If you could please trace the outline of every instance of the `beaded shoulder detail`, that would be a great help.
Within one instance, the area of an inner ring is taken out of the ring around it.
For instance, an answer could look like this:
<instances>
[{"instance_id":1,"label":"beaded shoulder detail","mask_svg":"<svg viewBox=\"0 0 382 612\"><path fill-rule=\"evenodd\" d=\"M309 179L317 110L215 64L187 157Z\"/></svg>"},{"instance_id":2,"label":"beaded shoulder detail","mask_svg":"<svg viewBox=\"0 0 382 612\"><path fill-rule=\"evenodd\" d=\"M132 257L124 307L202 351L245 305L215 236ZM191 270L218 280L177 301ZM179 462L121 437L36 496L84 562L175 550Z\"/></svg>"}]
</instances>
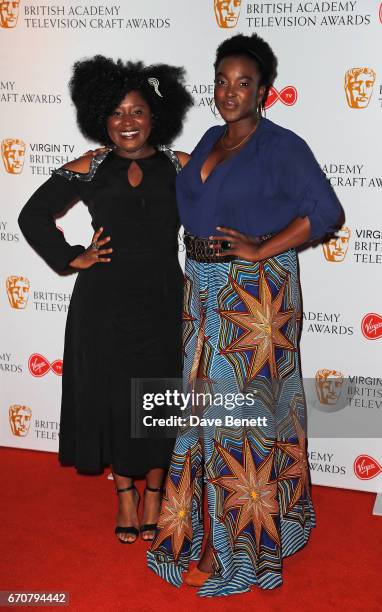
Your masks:
<instances>
[{"instance_id":1,"label":"beaded shoulder detail","mask_svg":"<svg viewBox=\"0 0 382 612\"><path fill-rule=\"evenodd\" d=\"M61 176L69 180L77 179L81 181L85 181L88 182L92 181L98 169L101 164L105 159L110 152L110 150L108 150L92 158L89 169L88 173L80 173L69 170L62 167L56 170L51 174Z\"/></svg>"},{"instance_id":2,"label":"beaded shoulder detail","mask_svg":"<svg viewBox=\"0 0 382 612\"><path fill-rule=\"evenodd\" d=\"M182 167L178 158L176 154L173 150L168 147L164 145L160 145L156 148L165 154L170 160L173 164L175 168L177 173L179 173L182 169Z\"/></svg>"}]
</instances>

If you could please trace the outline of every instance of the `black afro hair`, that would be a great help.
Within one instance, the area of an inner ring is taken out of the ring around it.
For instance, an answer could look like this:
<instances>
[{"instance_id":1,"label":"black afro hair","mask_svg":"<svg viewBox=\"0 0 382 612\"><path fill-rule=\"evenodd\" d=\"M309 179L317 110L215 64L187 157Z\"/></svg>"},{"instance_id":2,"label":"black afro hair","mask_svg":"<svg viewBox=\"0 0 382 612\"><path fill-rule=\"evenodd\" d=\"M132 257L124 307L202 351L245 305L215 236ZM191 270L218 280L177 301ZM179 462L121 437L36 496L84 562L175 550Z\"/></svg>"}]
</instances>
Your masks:
<instances>
[{"instance_id":1,"label":"black afro hair","mask_svg":"<svg viewBox=\"0 0 382 612\"><path fill-rule=\"evenodd\" d=\"M93 141L106 145L112 144L107 132L107 119L129 91L139 91L150 107L153 117L153 123L149 141L153 145L169 145L181 132L186 113L193 103L192 97L185 87L184 80L184 69L164 64L146 66L141 62L129 62L124 63L120 60L115 61L100 55L92 58L76 62L73 69L73 74L69 84L71 96L77 111L77 122L83 135ZM163 97L159 96L152 85L148 82L149 78L157 79L159 83L159 90Z\"/></svg>"},{"instance_id":2,"label":"black afro hair","mask_svg":"<svg viewBox=\"0 0 382 612\"><path fill-rule=\"evenodd\" d=\"M259 84L265 86L265 92L262 101L262 107L264 108L265 103L269 90L273 83L277 75L277 59L270 46L260 37L255 33L250 36L239 34L225 40L217 48L214 66L216 72L218 65L224 58L232 56L247 56L255 62L261 77Z\"/></svg>"}]
</instances>

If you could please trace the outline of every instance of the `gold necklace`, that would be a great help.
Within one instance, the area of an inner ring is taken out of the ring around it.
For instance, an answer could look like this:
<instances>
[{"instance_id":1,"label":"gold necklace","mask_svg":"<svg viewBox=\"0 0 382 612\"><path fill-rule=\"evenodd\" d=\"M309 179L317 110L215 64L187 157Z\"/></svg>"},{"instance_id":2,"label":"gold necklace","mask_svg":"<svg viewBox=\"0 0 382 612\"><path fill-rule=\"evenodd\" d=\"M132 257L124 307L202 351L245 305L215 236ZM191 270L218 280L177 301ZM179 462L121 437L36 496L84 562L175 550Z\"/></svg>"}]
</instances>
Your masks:
<instances>
[{"instance_id":1,"label":"gold necklace","mask_svg":"<svg viewBox=\"0 0 382 612\"><path fill-rule=\"evenodd\" d=\"M256 123L255 127L236 145L232 147L226 147L224 144L224 139L227 133L227 128L226 126L225 131L221 139L221 144L222 148L226 151L230 151L234 150L238 148L254 133L258 126L258 123Z\"/></svg>"}]
</instances>

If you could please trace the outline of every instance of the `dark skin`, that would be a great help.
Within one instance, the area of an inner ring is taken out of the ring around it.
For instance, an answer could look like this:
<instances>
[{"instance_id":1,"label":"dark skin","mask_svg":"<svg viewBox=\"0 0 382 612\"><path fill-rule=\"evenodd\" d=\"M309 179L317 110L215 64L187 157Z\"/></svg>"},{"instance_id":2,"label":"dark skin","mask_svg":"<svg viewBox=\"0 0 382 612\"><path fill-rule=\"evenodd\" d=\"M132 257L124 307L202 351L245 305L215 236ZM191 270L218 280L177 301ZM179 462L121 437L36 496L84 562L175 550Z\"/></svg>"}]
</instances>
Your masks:
<instances>
[{"instance_id":1,"label":"dark skin","mask_svg":"<svg viewBox=\"0 0 382 612\"><path fill-rule=\"evenodd\" d=\"M234 56L223 59L217 67L215 78L215 103L227 126L226 132L216 143L201 168L201 179L204 183L217 166L238 153L257 129L259 119L257 110L261 103L265 92L265 87L260 85L261 77L256 62L245 56ZM272 238L261 244L257 238L240 233L234 229L221 226L215 228L222 234L214 236L210 236L211 246L219 257L229 254L248 261L256 262L274 256L291 248L295 248L308 242L310 235L310 223L308 218L296 218L285 228ZM206 573L212 573L214 553L210 534L198 565L199 570ZM221 244L223 240L230 242L230 250L221 251Z\"/></svg>"},{"instance_id":2,"label":"dark skin","mask_svg":"<svg viewBox=\"0 0 382 612\"><path fill-rule=\"evenodd\" d=\"M258 123L258 115L257 111L265 92L265 87L260 85L261 77L256 62L245 56L232 56L222 60L217 68L215 79L215 104L226 123L227 127L226 133L218 141L205 161L201 170L201 180L205 182L218 164L222 163L239 152L246 143L251 135L255 133ZM222 234L210 237L213 241L210 246L215 250L218 257L224 256L228 253L242 259L255 262L274 256L286 250L300 246L309 241L310 233L310 223L308 217L302 218L297 217L285 228L276 235L262 244L258 244L258 239L241 233L232 228L220 226L216 228ZM229 251L220 251L223 239L231 244ZM235 147L232 151L224 150Z\"/></svg>"},{"instance_id":3,"label":"dark skin","mask_svg":"<svg viewBox=\"0 0 382 612\"><path fill-rule=\"evenodd\" d=\"M108 134L114 146L114 152L122 157L137 160L149 157L155 153L155 149L148 141L152 127L152 115L150 107L138 91L130 91L107 120L107 128ZM100 263L105 264L112 262L110 256L114 249L104 248L111 239L109 235L101 239L103 228L101 227L93 234L92 243L97 242L97 249L90 246L86 251L78 256L70 263L71 267L77 270L83 270ZM137 490L133 489L119 494L119 507L117 517L117 524L121 526L131 526L139 528L138 514L139 496ZM142 520L142 524L156 523L158 518L161 500L160 492L154 492L146 489L144 496L144 506ZM65 168L76 172L85 173L89 171L91 159L97 153L107 149L103 148L93 152L89 152L82 157L65 165ZM160 488L163 483L165 472L162 468L154 468L146 474L146 485L151 488ZM134 160L129 167L127 179L133 187L138 186L142 180L143 176L142 170ZM132 478L113 473L114 478L117 489L123 489L131 486L134 482ZM133 542L137 538L132 534L118 534L118 538L124 541ZM178 156L182 165L186 164L190 156L185 153L178 152ZM154 537L155 531L145 531L142 535L142 539L149 541Z\"/></svg>"},{"instance_id":4,"label":"dark skin","mask_svg":"<svg viewBox=\"0 0 382 612\"><path fill-rule=\"evenodd\" d=\"M151 156L155 153L154 147L147 142L152 128L152 114L148 104L136 90L128 93L111 115L107 121L107 128L108 134L114 146L114 152L122 157L137 160ZM111 258L106 256L111 254L113 250L104 248L96 250L91 247L77 257L69 265L78 270L88 268L98 263L111 263ZM108 149L104 147L93 151L87 152L84 156L65 165L64 167L75 172L85 173L89 171L91 160L97 154L103 152ZM128 180L133 187L138 186L143 178L143 174L138 164L134 162L130 165L128 172ZM110 240L110 236L100 239L104 229L100 227L94 234L91 243L97 243L99 247L105 247ZM187 163L190 157L186 152L176 152L183 167Z\"/></svg>"}]
</instances>

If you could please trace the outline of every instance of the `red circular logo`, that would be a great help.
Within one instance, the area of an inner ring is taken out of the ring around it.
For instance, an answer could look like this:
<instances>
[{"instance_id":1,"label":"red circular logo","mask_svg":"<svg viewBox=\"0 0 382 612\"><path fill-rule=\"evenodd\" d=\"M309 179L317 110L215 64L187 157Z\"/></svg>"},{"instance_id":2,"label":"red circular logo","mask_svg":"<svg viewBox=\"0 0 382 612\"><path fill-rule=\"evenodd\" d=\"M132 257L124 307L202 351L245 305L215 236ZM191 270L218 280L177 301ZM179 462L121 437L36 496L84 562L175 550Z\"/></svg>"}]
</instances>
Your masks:
<instances>
[{"instance_id":1,"label":"red circular logo","mask_svg":"<svg viewBox=\"0 0 382 612\"><path fill-rule=\"evenodd\" d=\"M268 94L267 99L265 103L265 108L268 109L271 107L279 100L286 106L291 106L295 104L298 96L297 89L293 86L290 85L285 87L279 92L275 87L271 87Z\"/></svg>"},{"instance_id":2,"label":"red circular logo","mask_svg":"<svg viewBox=\"0 0 382 612\"><path fill-rule=\"evenodd\" d=\"M50 363L43 355L37 353L33 353L29 358L28 363L28 367L31 374L35 377L41 377L46 375L50 370L57 375L60 376L62 375L63 362L60 358Z\"/></svg>"},{"instance_id":3,"label":"red circular logo","mask_svg":"<svg viewBox=\"0 0 382 612\"><path fill-rule=\"evenodd\" d=\"M382 337L382 316L376 313L367 313L363 318L361 324L361 329L362 333L366 338L370 340L374 340L378 339Z\"/></svg>"},{"instance_id":4,"label":"red circular logo","mask_svg":"<svg viewBox=\"0 0 382 612\"><path fill-rule=\"evenodd\" d=\"M356 477L362 480L368 480L373 478L379 475L382 471L382 466L378 462L378 461L369 455L365 454L358 456L355 460L353 465L353 469Z\"/></svg>"}]
</instances>

